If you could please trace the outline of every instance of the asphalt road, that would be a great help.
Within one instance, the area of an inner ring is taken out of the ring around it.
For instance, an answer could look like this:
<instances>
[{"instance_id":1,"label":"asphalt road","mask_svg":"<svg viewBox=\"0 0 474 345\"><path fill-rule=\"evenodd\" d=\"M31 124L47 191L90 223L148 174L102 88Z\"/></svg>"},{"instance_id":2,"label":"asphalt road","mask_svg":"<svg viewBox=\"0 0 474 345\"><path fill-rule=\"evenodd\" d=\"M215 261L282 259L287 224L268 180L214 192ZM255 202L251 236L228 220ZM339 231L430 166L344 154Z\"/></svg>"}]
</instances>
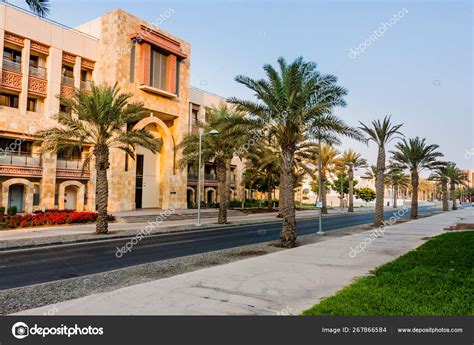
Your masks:
<instances>
[{"instance_id":1,"label":"asphalt road","mask_svg":"<svg viewBox=\"0 0 474 345\"><path fill-rule=\"evenodd\" d=\"M125 246L130 239L121 239L41 248L6 252L0 253L0 290L91 274L157 261L269 241L278 239L282 221L271 223L237 226L221 230L216 229L156 235L145 237L135 245L131 251L123 253L121 258L116 258L117 248ZM373 213L343 215L323 217L323 231L329 231L340 228L371 223L373 219ZM318 218L298 220L297 235L303 235L315 233L318 227ZM421 207L419 211L423 214L431 214L439 211L430 207ZM385 217L389 218L395 211L391 210L385 212Z\"/></svg>"}]
</instances>

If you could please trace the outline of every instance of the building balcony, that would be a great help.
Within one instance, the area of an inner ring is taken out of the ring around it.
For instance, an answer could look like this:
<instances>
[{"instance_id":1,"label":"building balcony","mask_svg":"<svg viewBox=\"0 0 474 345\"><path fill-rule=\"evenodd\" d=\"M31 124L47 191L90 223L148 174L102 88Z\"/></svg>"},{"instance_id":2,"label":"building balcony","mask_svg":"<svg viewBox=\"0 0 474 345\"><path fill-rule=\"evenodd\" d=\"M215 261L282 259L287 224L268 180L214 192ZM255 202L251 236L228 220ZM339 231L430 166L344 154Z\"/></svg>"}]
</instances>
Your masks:
<instances>
[{"instance_id":1,"label":"building balcony","mask_svg":"<svg viewBox=\"0 0 474 345\"><path fill-rule=\"evenodd\" d=\"M210 186L217 187L218 183L218 180L216 175L211 173L205 173L203 177L204 177L204 186ZM196 173L192 172L192 173L188 172L187 180L188 184L189 185L193 186L197 186L198 177ZM231 187L235 187L235 176L231 175L230 182Z\"/></svg>"},{"instance_id":2,"label":"building balcony","mask_svg":"<svg viewBox=\"0 0 474 345\"><path fill-rule=\"evenodd\" d=\"M0 176L15 176L38 177L42 177L42 162L40 154L26 153L17 153L1 151L0 154Z\"/></svg>"},{"instance_id":3,"label":"building balcony","mask_svg":"<svg viewBox=\"0 0 474 345\"><path fill-rule=\"evenodd\" d=\"M39 66L35 66L31 64L30 63L29 70L29 75L32 77L39 78L37 79L42 79L46 80L47 78L47 69L43 67Z\"/></svg>"},{"instance_id":4,"label":"building balcony","mask_svg":"<svg viewBox=\"0 0 474 345\"><path fill-rule=\"evenodd\" d=\"M17 91L21 91L22 87L21 63L7 59L4 56L3 63L3 68L1 78L1 86L5 88Z\"/></svg>"},{"instance_id":5,"label":"building balcony","mask_svg":"<svg viewBox=\"0 0 474 345\"><path fill-rule=\"evenodd\" d=\"M59 178L71 179L88 180L90 179L90 172L88 168L84 168L84 160L80 159L57 159L57 169L56 171L58 179Z\"/></svg>"},{"instance_id":6,"label":"building balcony","mask_svg":"<svg viewBox=\"0 0 474 345\"><path fill-rule=\"evenodd\" d=\"M11 60L11 59L4 56L3 59L3 70L9 71L21 74L21 61L17 61Z\"/></svg>"},{"instance_id":7,"label":"building balcony","mask_svg":"<svg viewBox=\"0 0 474 345\"><path fill-rule=\"evenodd\" d=\"M61 81L61 85L64 86L70 87L74 88L75 82L74 83L74 78L69 76L63 75L62 74Z\"/></svg>"},{"instance_id":8,"label":"building balcony","mask_svg":"<svg viewBox=\"0 0 474 345\"><path fill-rule=\"evenodd\" d=\"M91 81L89 80L81 80L81 90L91 91Z\"/></svg>"}]
</instances>

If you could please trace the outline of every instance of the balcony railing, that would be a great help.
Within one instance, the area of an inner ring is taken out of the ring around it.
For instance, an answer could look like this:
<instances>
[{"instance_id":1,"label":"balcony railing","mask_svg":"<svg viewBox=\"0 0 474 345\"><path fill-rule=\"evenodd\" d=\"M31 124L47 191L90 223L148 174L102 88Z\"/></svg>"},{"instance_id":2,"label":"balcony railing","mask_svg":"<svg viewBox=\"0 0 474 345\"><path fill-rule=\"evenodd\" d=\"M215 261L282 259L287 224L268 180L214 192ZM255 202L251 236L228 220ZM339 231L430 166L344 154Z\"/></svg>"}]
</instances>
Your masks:
<instances>
[{"instance_id":1,"label":"balcony railing","mask_svg":"<svg viewBox=\"0 0 474 345\"><path fill-rule=\"evenodd\" d=\"M74 78L64 75L62 75L61 82L61 84L65 86L74 87Z\"/></svg>"},{"instance_id":2,"label":"balcony railing","mask_svg":"<svg viewBox=\"0 0 474 345\"><path fill-rule=\"evenodd\" d=\"M35 167L41 167L41 154L36 153L32 153L20 152L22 153L10 152L0 151L0 165L16 166Z\"/></svg>"},{"instance_id":3,"label":"balcony railing","mask_svg":"<svg viewBox=\"0 0 474 345\"><path fill-rule=\"evenodd\" d=\"M87 80L81 80L81 89L88 91L91 91L91 81Z\"/></svg>"},{"instance_id":4,"label":"balcony railing","mask_svg":"<svg viewBox=\"0 0 474 345\"><path fill-rule=\"evenodd\" d=\"M21 73L21 61L14 61L8 58L4 57L3 60L3 69L9 71L17 73Z\"/></svg>"},{"instance_id":5,"label":"balcony railing","mask_svg":"<svg viewBox=\"0 0 474 345\"><path fill-rule=\"evenodd\" d=\"M35 78L47 79L47 69L43 67L39 66L35 66L30 64L29 71L30 76L37 77Z\"/></svg>"},{"instance_id":6,"label":"balcony railing","mask_svg":"<svg viewBox=\"0 0 474 345\"><path fill-rule=\"evenodd\" d=\"M207 180L217 180L217 176L215 174L209 173L205 173L204 175L204 179Z\"/></svg>"},{"instance_id":7,"label":"balcony railing","mask_svg":"<svg viewBox=\"0 0 474 345\"><path fill-rule=\"evenodd\" d=\"M82 159L64 159L58 158L57 163L57 168L62 169L81 170L83 169L84 160ZM88 167L84 170L88 171Z\"/></svg>"}]
</instances>

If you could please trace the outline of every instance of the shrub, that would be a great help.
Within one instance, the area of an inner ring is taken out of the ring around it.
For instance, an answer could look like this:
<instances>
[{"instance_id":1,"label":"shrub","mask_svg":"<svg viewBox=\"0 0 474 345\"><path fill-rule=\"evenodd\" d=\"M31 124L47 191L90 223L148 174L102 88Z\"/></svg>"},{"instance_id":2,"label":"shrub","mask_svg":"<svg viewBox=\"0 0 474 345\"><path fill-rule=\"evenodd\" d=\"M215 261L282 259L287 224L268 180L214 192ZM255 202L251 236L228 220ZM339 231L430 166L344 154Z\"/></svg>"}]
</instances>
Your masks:
<instances>
[{"instance_id":1,"label":"shrub","mask_svg":"<svg viewBox=\"0 0 474 345\"><path fill-rule=\"evenodd\" d=\"M87 223L96 221L98 213L94 212L79 212L68 210L48 210L44 212L39 211L32 214L22 215L0 215L0 222L3 228L32 227L37 226L82 223ZM107 217L111 222L115 219L111 214Z\"/></svg>"},{"instance_id":2,"label":"shrub","mask_svg":"<svg viewBox=\"0 0 474 345\"><path fill-rule=\"evenodd\" d=\"M0 215L1 215L5 214L5 207L0 207Z\"/></svg>"},{"instance_id":3,"label":"shrub","mask_svg":"<svg viewBox=\"0 0 474 345\"><path fill-rule=\"evenodd\" d=\"M8 207L7 212L7 214L13 216L17 214L18 210L17 211L17 206L10 206L12 207Z\"/></svg>"}]
</instances>

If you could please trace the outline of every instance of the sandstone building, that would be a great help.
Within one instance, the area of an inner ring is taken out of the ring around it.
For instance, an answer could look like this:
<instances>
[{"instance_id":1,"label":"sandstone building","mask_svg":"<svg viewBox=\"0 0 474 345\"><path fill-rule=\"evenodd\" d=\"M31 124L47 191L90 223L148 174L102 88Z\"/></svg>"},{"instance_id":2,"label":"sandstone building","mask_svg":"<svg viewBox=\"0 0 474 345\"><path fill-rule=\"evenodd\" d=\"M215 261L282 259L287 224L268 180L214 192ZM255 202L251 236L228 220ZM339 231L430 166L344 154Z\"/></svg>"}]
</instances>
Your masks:
<instances>
[{"instance_id":1,"label":"sandstone building","mask_svg":"<svg viewBox=\"0 0 474 345\"><path fill-rule=\"evenodd\" d=\"M109 171L109 208L111 212L141 208L185 208L193 202L196 185L193 175L188 177L187 170L177 168L180 152L174 148L193 127L191 121L196 108L203 115L206 107L216 103L200 102L199 98L190 102L190 44L130 14L118 9L108 13L75 29L41 18L7 3L0 3L0 43L3 53L0 57L1 74L0 85L0 165L1 207L17 206L19 211L30 212L37 209L66 208L80 210L95 210L95 176L93 165L89 171L81 172L82 160L88 148L76 153L41 154L33 136L35 131L55 124L50 117L62 107L56 95L70 95L75 88L88 89L92 80L98 84L118 84L122 91L133 93L132 101L143 102L149 114L133 126L136 128L146 128L163 141L163 150L156 155L139 147L135 161L127 158L123 151L111 151L111 167ZM214 180L207 179L203 201L216 199Z\"/></svg>"}]
</instances>

